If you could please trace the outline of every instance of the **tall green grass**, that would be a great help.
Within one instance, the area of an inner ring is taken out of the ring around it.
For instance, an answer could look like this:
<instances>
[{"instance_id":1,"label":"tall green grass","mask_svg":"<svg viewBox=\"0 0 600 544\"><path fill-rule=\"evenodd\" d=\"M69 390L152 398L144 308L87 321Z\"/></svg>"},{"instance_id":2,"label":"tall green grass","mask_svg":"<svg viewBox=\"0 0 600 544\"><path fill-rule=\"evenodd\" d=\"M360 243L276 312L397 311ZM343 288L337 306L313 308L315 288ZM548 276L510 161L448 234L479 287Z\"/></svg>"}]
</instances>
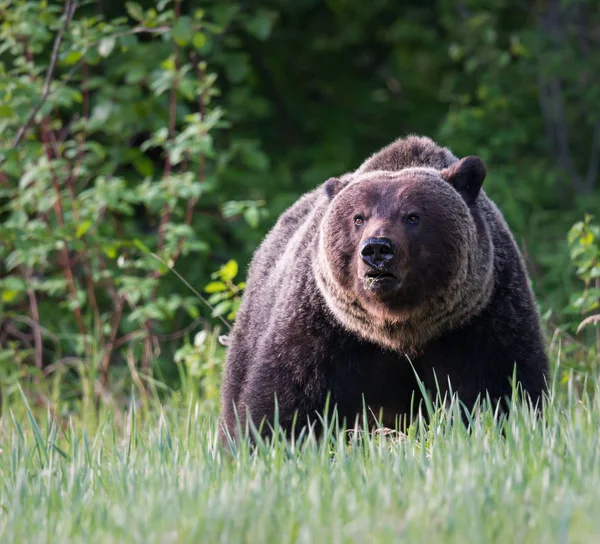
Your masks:
<instances>
[{"instance_id":1,"label":"tall green grass","mask_svg":"<svg viewBox=\"0 0 600 544\"><path fill-rule=\"evenodd\" d=\"M570 388L561 398L549 397L542 422L526 406L516 407L509 421L500 421L490 409L484 408L468 430L457 418L458 403L434 412L430 423L418 422L408 429L408 435L352 432L329 425L325 440L317 441L309 434L299 443L289 443L277 436L271 443L260 443L254 451L243 440L233 452L226 452L218 445L215 414L206 414L201 404L192 400L184 409L151 410L142 416L133 403L125 417L118 420L108 411L94 425L73 420L55 421L51 416L34 418L24 399L3 414L1 441L0 538L2 542L137 542L141 543L200 542L461 542L600 542L600 392L597 385L593 395L578 398Z\"/></svg>"}]
</instances>

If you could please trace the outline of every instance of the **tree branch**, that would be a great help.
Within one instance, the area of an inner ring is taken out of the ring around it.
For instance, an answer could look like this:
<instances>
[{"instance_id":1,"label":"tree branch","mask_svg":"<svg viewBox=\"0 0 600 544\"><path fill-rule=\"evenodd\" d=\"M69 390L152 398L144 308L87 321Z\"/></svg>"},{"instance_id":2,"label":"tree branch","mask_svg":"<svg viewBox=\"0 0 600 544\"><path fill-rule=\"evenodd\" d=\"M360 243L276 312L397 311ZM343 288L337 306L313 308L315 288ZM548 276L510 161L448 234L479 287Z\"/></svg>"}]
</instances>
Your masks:
<instances>
[{"instance_id":1,"label":"tree branch","mask_svg":"<svg viewBox=\"0 0 600 544\"><path fill-rule=\"evenodd\" d=\"M168 132L167 141L172 142L174 135L176 122L177 96L179 85L179 49L176 42L173 40L173 50L175 77L174 78L169 101L169 109ZM161 215L161 220L158 232L158 237L157 250L159 254L164 246L167 225L170 218L170 212L167 202L163 208ZM169 151L167 148L166 153L164 171L164 178L168 181L171 175L172 167ZM180 6L181 0L175 0L175 21L179 20L180 12Z\"/></svg>"},{"instance_id":2,"label":"tree branch","mask_svg":"<svg viewBox=\"0 0 600 544\"><path fill-rule=\"evenodd\" d=\"M34 336L35 354L35 365L40 371L43 367L43 345L40 324L40 318L36 295L32 283L32 274L30 269L23 274L27 282L27 293L29 301L31 317L33 322L32 327Z\"/></svg>"},{"instance_id":3,"label":"tree branch","mask_svg":"<svg viewBox=\"0 0 600 544\"><path fill-rule=\"evenodd\" d=\"M70 23L77 7L77 0L67 0L65 4L64 15L64 21L55 39L48 69L46 73L43 90L40 101L33 109L26 121L19 129L11 145L11 149L15 149L21 141L26 131L29 127L37 114L49 96L52 79L53 74L57 60L61 41L65 31Z\"/></svg>"},{"instance_id":4,"label":"tree branch","mask_svg":"<svg viewBox=\"0 0 600 544\"><path fill-rule=\"evenodd\" d=\"M168 131L167 141L172 142L174 135L176 123L177 97L179 86L179 49L176 42L173 40L172 48L174 60L174 68L175 74L169 100L169 108ZM141 364L141 369L145 372L149 372L153 352L152 347L154 340L151 320L148 320L143 324L147 334L143 344L143 352ZM171 213L167 202L162 208L160 224L158 231L157 252L160 253L163 248L165 241L167 228ZM164 170L164 178L168 181L171 176L172 166L168 148L166 151ZM179 18L180 14L181 0L175 0L174 5L174 18L176 22ZM154 300L156 296L158 285L158 281L152 291L151 299ZM157 279L161 274L156 271L151 275Z\"/></svg>"},{"instance_id":5,"label":"tree branch","mask_svg":"<svg viewBox=\"0 0 600 544\"><path fill-rule=\"evenodd\" d=\"M188 202L184 224L190 227L193 217L198 198L191 198ZM200 67L196 53L192 53L192 62L197 73L198 81L202 84L204 83L205 75L205 70ZM205 154L201 154L199 162L198 177L198 181L203 182L205 181L206 173L206 158ZM198 110L200 115L200 119L204 121L205 115L205 105L206 101L205 96L205 90L203 90L198 98ZM171 260L174 266L182 251L184 242L184 238L182 236L178 241L176 250Z\"/></svg>"}]
</instances>

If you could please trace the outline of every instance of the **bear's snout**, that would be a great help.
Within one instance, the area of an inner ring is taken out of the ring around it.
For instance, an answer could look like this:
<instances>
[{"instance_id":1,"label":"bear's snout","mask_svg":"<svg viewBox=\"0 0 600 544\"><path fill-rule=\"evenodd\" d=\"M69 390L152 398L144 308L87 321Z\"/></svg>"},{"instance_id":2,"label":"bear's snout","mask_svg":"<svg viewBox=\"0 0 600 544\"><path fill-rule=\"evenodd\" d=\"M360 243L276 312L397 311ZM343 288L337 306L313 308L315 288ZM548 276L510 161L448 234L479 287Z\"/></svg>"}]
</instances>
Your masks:
<instances>
[{"instance_id":1,"label":"bear's snout","mask_svg":"<svg viewBox=\"0 0 600 544\"><path fill-rule=\"evenodd\" d=\"M363 242L360 247L360 255L363 261L369 266L378 269L382 268L386 264L394 257L394 252L392 243L389 238L381 237L376 238L372 237Z\"/></svg>"}]
</instances>

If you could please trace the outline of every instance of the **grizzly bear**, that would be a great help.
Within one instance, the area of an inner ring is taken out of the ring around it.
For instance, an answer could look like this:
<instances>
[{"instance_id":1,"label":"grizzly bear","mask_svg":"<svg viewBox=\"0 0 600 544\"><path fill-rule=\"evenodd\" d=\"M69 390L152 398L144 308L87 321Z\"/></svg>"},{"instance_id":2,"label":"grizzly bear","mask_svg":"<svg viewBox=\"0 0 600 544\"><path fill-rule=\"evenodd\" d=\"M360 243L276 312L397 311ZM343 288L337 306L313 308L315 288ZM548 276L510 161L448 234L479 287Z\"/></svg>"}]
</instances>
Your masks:
<instances>
[{"instance_id":1,"label":"grizzly bear","mask_svg":"<svg viewBox=\"0 0 600 544\"><path fill-rule=\"evenodd\" d=\"M421 392L417 379L429 390L444 395L451 390L470 409L480 397L501 401L511 395L513 375L535 405L546 388L548 362L535 303L522 257L501 214L481 188L487 172L482 161L473 155L459 160L447 149L424 137L412 136L397 140L367 160L356 172L332 179L301 198L281 216L256 253L250 266L247 286L230 340L222 393L221 430L233 436L250 421L268 435L276 418L284 432L297 434L307 423L317 421L328 403L351 426L365 407L385 426L392 427L414 415Z\"/></svg>"}]
</instances>

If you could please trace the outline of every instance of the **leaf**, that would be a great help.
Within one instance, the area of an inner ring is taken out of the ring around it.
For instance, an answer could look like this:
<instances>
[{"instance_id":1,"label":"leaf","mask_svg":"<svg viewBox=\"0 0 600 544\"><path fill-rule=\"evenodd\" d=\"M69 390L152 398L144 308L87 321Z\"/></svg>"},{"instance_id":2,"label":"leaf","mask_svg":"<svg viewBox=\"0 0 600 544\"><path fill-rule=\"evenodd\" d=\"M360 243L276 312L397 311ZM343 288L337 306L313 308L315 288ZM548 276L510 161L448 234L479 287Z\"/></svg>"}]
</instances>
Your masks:
<instances>
[{"instance_id":1,"label":"leaf","mask_svg":"<svg viewBox=\"0 0 600 544\"><path fill-rule=\"evenodd\" d=\"M76 237L79 239L88 231L92 224L91 220L87 220L81 224L78 228L76 232Z\"/></svg>"},{"instance_id":2,"label":"leaf","mask_svg":"<svg viewBox=\"0 0 600 544\"><path fill-rule=\"evenodd\" d=\"M108 37L101 40L98 49L99 54L105 58L109 56L113 50L115 45L116 41L114 37Z\"/></svg>"},{"instance_id":3,"label":"leaf","mask_svg":"<svg viewBox=\"0 0 600 544\"><path fill-rule=\"evenodd\" d=\"M8 303L12 302L16 297L19 293L19 291L11 290L4 290L6 291L2 291L2 293L1 298L3 302Z\"/></svg>"},{"instance_id":4,"label":"leaf","mask_svg":"<svg viewBox=\"0 0 600 544\"><path fill-rule=\"evenodd\" d=\"M106 245L102 247L102 249L103 253L110 259L116 259L117 255L117 247L113 245Z\"/></svg>"},{"instance_id":5,"label":"leaf","mask_svg":"<svg viewBox=\"0 0 600 544\"><path fill-rule=\"evenodd\" d=\"M241 213L243 208L243 204L237 201L228 201L223 204L222 211L224 217L227 218L235 216Z\"/></svg>"},{"instance_id":6,"label":"leaf","mask_svg":"<svg viewBox=\"0 0 600 544\"><path fill-rule=\"evenodd\" d=\"M14 115L14 111L10 106L6 104L2 104L1 106L0 104L0 118L6 118L11 117Z\"/></svg>"},{"instance_id":7,"label":"leaf","mask_svg":"<svg viewBox=\"0 0 600 544\"><path fill-rule=\"evenodd\" d=\"M138 3L134 2L126 2L125 5L127 11L131 18L140 22L144 20L144 13L142 7Z\"/></svg>"},{"instance_id":8,"label":"leaf","mask_svg":"<svg viewBox=\"0 0 600 544\"><path fill-rule=\"evenodd\" d=\"M227 319L231 321L235 320L236 316L241 304L241 299L237 299L232 302L231 312L226 316Z\"/></svg>"},{"instance_id":9,"label":"leaf","mask_svg":"<svg viewBox=\"0 0 600 544\"><path fill-rule=\"evenodd\" d=\"M143 155L139 155L134 158L132 162L134 167L138 173L145 177L149 177L153 175L154 169L152 161L147 157Z\"/></svg>"},{"instance_id":10,"label":"leaf","mask_svg":"<svg viewBox=\"0 0 600 544\"><path fill-rule=\"evenodd\" d=\"M195 306L191 305L188 305L184 307L189 316L193 319L197 319L200 315L199 311Z\"/></svg>"},{"instance_id":11,"label":"leaf","mask_svg":"<svg viewBox=\"0 0 600 544\"><path fill-rule=\"evenodd\" d=\"M247 31L256 38L262 41L266 40L270 35L272 31L273 25L277 17L277 13L275 12L263 9L259 9L254 17L247 22L245 26Z\"/></svg>"},{"instance_id":12,"label":"leaf","mask_svg":"<svg viewBox=\"0 0 600 544\"><path fill-rule=\"evenodd\" d=\"M98 48L91 48L86 52L85 56L85 60L88 64L93 65L95 65L99 63L101 59L101 57L97 49Z\"/></svg>"},{"instance_id":13,"label":"leaf","mask_svg":"<svg viewBox=\"0 0 600 544\"><path fill-rule=\"evenodd\" d=\"M238 264L235 260L231 260L221 267L219 272L219 276L225 281L230 281L234 279L238 272Z\"/></svg>"},{"instance_id":14,"label":"leaf","mask_svg":"<svg viewBox=\"0 0 600 544\"><path fill-rule=\"evenodd\" d=\"M214 308L212 312L212 317L216 317L221 316L228 312L231 307L231 301L229 300L224 300L217 304Z\"/></svg>"},{"instance_id":15,"label":"leaf","mask_svg":"<svg viewBox=\"0 0 600 544\"><path fill-rule=\"evenodd\" d=\"M45 465L44 461L48 462L48 455L46 445L39 428L36 422L24 392L18 383L18 388L20 392L25 405L25 408L31 425L40 462L43 466Z\"/></svg>"},{"instance_id":16,"label":"leaf","mask_svg":"<svg viewBox=\"0 0 600 544\"><path fill-rule=\"evenodd\" d=\"M67 54L67 55L63 60L63 64L67 66L69 66L75 64L81 59L83 55L82 52L78 51L72 51Z\"/></svg>"},{"instance_id":17,"label":"leaf","mask_svg":"<svg viewBox=\"0 0 600 544\"><path fill-rule=\"evenodd\" d=\"M171 55L161 63L160 67L166 70L173 71L175 68L175 60L173 56Z\"/></svg>"},{"instance_id":18,"label":"leaf","mask_svg":"<svg viewBox=\"0 0 600 544\"><path fill-rule=\"evenodd\" d=\"M106 153L104 147L98 142L91 140L87 142L86 143L86 148L93 153L101 160L102 160L106 157Z\"/></svg>"},{"instance_id":19,"label":"leaf","mask_svg":"<svg viewBox=\"0 0 600 544\"><path fill-rule=\"evenodd\" d=\"M583 245L588 246L592 244L594 240L594 238L593 234L589 231L586 231L580 238L579 242Z\"/></svg>"},{"instance_id":20,"label":"leaf","mask_svg":"<svg viewBox=\"0 0 600 544\"><path fill-rule=\"evenodd\" d=\"M228 298L229 294L226 292L217 292L219 293L214 293L209 296L208 299L209 304L213 305L216 304L221 301Z\"/></svg>"},{"instance_id":21,"label":"leaf","mask_svg":"<svg viewBox=\"0 0 600 544\"><path fill-rule=\"evenodd\" d=\"M173 38L177 45L181 46L185 46L192 40L193 32L194 32L191 19L187 16L182 16L176 22L172 29L172 34Z\"/></svg>"},{"instance_id":22,"label":"leaf","mask_svg":"<svg viewBox=\"0 0 600 544\"><path fill-rule=\"evenodd\" d=\"M133 239L133 244L141 251L145 254L151 254L152 252L142 241L138 239Z\"/></svg>"},{"instance_id":23,"label":"leaf","mask_svg":"<svg viewBox=\"0 0 600 544\"><path fill-rule=\"evenodd\" d=\"M205 286L204 291L207 293L213 293L225 291L227 287L225 283L221 281L213 281L215 282L211 282Z\"/></svg>"},{"instance_id":24,"label":"leaf","mask_svg":"<svg viewBox=\"0 0 600 544\"><path fill-rule=\"evenodd\" d=\"M244 212L244 217L247 223L253 228L258 228L260 216L259 211L256 207L248 207Z\"/></svg>"},{"instance_id":25,"label":"leaf","mask_svg":"<svg viewBox=\"0 0 600 544\"><path fill-rule=\"evenodd\" d=\"M192 43L195 49L201 49L206 43L206 37L203 33L199 32L196 32L193 36Z\"/></svg>"}]
</instances>

